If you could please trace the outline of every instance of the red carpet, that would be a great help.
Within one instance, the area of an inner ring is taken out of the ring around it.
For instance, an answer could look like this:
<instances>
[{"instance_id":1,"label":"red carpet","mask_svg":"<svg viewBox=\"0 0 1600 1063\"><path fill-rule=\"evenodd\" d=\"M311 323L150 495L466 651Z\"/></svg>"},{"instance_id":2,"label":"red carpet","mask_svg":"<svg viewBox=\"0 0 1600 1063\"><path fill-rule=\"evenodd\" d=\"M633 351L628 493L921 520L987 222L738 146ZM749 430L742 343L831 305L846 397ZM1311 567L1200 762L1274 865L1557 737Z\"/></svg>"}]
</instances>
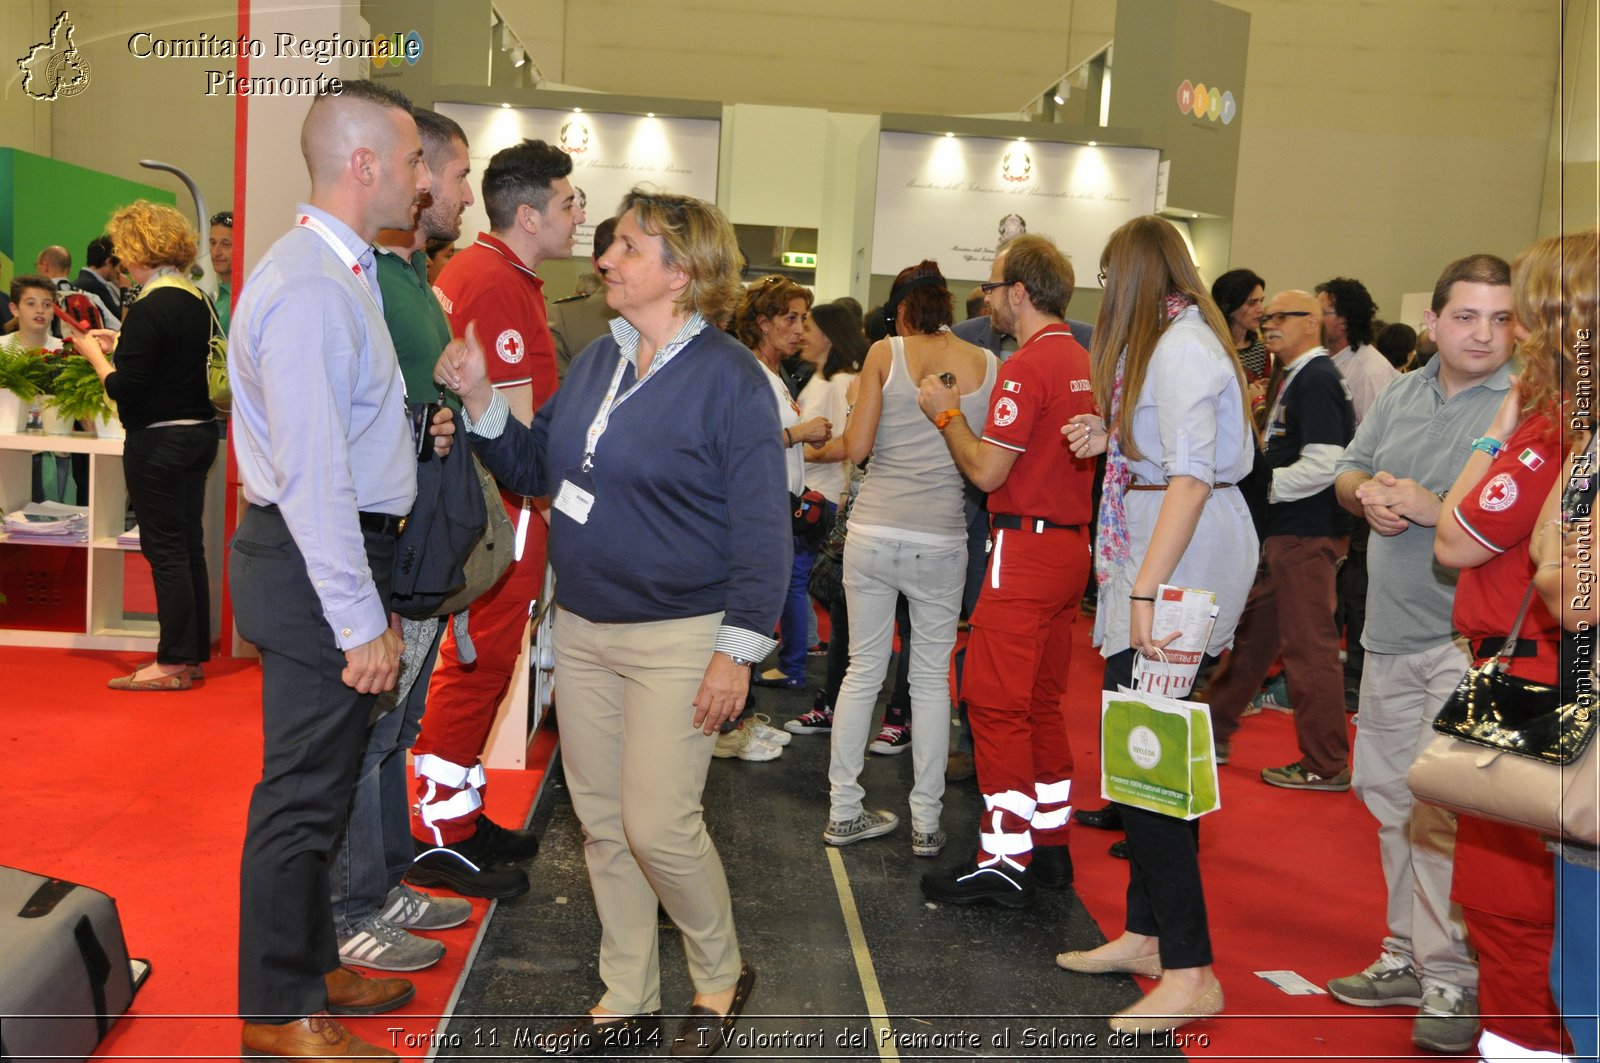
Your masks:
<instances>
[{"instance_id":1,"label":"red carpet","mask_svg":"<svg viewBox=\"0 0 1600 1063\"><path fill-rule=\"evenodd\" d=\"M5 863L101 888L118 900L132 954L152 959L155 970L130 1012L103 1044L100 1058L236 1058L235 979L238 856L248 795L259 767L259 670L251 660L213 662L208 682L184 694L112 694L104 680L132 670L135 656L0 648L0 686L7 690L6 771L0 782L6 827L0 857ZM1270 712L1248 720L1234 743L1234 763L1222 770L1224 807L1204 822L1202 854L1217 963L1229 1003L1224 1017L1186 1027L1179 1043L1191 1058L1318 1059L1442 1058L1411 1049L1407 1009L1354 1010L1323 996L1286 996L1253 972L1292 969L1317 985L1370 963L1383 933L1383 891L1373 821L1351 794L1291 793L1259 783L1257 771L1297 757L1290 717ZM479 901L478 919L442 936L450 950L443 964L417 975L418 1002L397 1014L350 1022L366 1038L419 1060L452 993L487 906ZM1121 931L1127 866L1104 851L1117 834L1078 828L1072 841L1082 902L1109 936ZM1087 646L1088 623L1081 625L1070 703L1084 806L1097 807L1099 657ZM543 773L491 771L490 810L501 823L522 823ZM533 761L548 764L547 731ZM389 1028L401 1027L413 1040L397 1043Z\"/></svg>"},{"instance_id":2,"label":"red carpet","mask_svg":"<svg viewBox=\"0 0 1600 1063\"><path fill-rule=\"evenodd\" d=\"M0 648L0 688L6 690L5 774L0 780L0 802L7 811L0 862L99 888L116 898L131 954L152 960L154 970L127 1017L112 1029L97 1058L238 1058L236 1006L237 878L248 796L260 768L259 671L255 661L213 661L206 682L186 693L110 693L105 680L134 670L136 655ZM396 1044L388 1030L399 1026L422 1042L448 1004L488 904L478 900L473 921L438 936L449 946L445 961L414 976L418 1000L397 1014L348 1021L350 1026L370 1041L421 1060L428 1049ZM490 771L489 812L501 823L522 825L544 773ZM531 761L547 765L554 735L544 731Z\"/></svg>"},{"instance_id":3,"label":"red carpet","mask_svg":"<svg viewBox=\"0 0 1600 1063\"><path fill-rule=\"evenodd\" d=\"M1224 1016L1182 1028L1173 1043L1193 1059L1456 1059L1413 1048L1409 1038L1414 1008L1364 1009L1342 1005L1326 995L1289 996L1255 972L1292 970L1322 989L1328 979L1356 972L1376 958L1384 932L1385 892L1376 841L1376 822L1352 793L1291 792L1261 783L1258 771L1299 759L1291 715L1268 710L1245 720L1233 743L1231 763L1220 769L1222 808L1202 818L1201 858L1217 973L1227 998ZM1099 654L1088 645L1091 622L1081 622L1068 700L1079 782L1075 804L1099 808ZM1071 841L1079 896L1109 939L1122 933L1128 865L1105 851L1121 834L1076 827Z\"/></svg>"}]
</instances>

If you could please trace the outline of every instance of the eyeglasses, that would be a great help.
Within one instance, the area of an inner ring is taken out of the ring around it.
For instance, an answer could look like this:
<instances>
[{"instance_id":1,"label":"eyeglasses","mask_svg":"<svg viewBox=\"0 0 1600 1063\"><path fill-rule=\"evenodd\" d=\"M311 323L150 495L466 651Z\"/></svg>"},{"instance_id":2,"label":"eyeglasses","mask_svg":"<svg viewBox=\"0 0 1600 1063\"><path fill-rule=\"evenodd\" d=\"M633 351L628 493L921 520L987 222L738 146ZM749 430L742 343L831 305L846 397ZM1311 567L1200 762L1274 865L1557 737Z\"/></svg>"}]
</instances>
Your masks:
<instances>
[{"instance_id":1,"label":"eyeglasses","mask_svg":"<svg viewBox=\"0 0 1600 1063\"><path fill-rule=\"evenodd\" d=\"M1288 311L1264 314L1262 318L1263 326L1273 327L1282 323L1286 318L1295 317L1309 317L1314 316L1308 311Z\"/></svg>"},{"instance_id":2,"label":"eyeglasses","mask_svg":"<svg viewBox=\"0 0 1600 1063\"><path fill-rule=\"evenodd\" d=\"M223 211L215 214L210 218L209 224L213 226L222 226L232 229L234 226L234 213L231 211Z\"/></svg>"},{"instance_id":3,"label":"eyeglasses","mask_svg":"<svg viewBox=\"0 0 1600 1063\"><path fill-rule=\"evenodd\" d=\"M998 289L1008 287L1017 282L1001 280L1003 281L984 282L979 285L980 289L986 294Z\"/></svg>"}]
</instances>

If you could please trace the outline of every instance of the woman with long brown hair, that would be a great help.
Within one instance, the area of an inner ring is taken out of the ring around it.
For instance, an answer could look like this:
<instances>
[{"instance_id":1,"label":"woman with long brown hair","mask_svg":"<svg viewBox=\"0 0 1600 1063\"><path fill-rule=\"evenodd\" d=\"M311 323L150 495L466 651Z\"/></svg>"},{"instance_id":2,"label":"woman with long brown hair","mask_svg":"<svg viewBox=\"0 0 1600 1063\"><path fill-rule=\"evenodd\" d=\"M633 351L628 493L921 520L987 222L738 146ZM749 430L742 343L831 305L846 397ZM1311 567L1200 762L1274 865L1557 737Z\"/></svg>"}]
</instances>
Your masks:
<instances>
[{"instance_id":1,"label":"woman with long brown hair","mask_svg":"<svg viewBox=\"0 0 1600 1063\"><path fill-rule=\"evenodd\" d=\"M1105 658L1104 689L1130 685L1136 653L1153 656L1177 633L1152 631L1157 587L1170 584L1210 591L1216 596L1217 615L1206 653L1213 658L1229 646L1256 568L1258 543L1246 503L1235 485L1251 470L1256 442L1248 411L1245 380L1226 321L1204 287L1181 237L1170 223L1154 215L1133 219L1114 232L1100 260L1105 293L1094 335L1092 382L1104 419L1083 414L1062 429L1075 453L1108 455L1095 553L1100 592L1094 639ZM1084 973L1133 973L1162 979L1148 995L1110 1020L1114 1030L1154 1032L1168 1030L1223 1009L1223 993L1215 974L1197 853L1199 825L1119 804L1128 842L1130 875L1126 931L1094 951L1061 953L1056 962L1066 969Z\"/></svg>"}]
</instances>

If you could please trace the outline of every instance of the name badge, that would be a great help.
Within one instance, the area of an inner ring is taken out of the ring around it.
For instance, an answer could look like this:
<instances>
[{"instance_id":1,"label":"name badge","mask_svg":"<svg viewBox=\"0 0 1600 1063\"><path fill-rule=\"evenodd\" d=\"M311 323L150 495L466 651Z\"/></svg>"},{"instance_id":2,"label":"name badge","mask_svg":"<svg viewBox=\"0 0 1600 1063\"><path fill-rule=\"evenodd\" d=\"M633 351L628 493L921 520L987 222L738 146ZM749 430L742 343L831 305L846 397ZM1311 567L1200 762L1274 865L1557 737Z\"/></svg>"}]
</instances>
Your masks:
<instances>
[{"instance_id":1,"label":"name badge","mask_svg":"<svg viewBox=\"0 0 1600 1063\"><path fill-rule=\"evenodd\" d=\"M592 493L576 485L569 480L564 480L559 489L553 503L554 508L579 524L586 524L596 498Z\"/></svg>"}]
</instances>

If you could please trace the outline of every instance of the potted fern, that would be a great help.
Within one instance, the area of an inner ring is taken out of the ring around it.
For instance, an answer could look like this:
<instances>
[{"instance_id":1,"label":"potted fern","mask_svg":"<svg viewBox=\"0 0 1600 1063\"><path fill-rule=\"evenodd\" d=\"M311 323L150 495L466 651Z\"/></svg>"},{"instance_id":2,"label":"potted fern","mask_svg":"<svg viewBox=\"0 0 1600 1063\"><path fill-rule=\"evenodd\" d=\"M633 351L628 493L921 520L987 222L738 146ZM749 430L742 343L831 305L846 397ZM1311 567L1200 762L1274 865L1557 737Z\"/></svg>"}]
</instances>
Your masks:
<instances>
[{"instance_id":1,"label":"potted fern","mask_svg":"<svg viewBox=\"0 0 1600 1063\"><path fill-rule=\"evenodd\" d=\"M97 425L116 416L105 394L104 388L93 366L86 360L69 352L55 367L53 387L44 407L53 411L69 428L73 422L84 421Z\"/></svg>"},{"instance_id":2,"label":"potted fern","mask_svg":"<svg viewBox=\"0 0 1600 1063\"><path fill-rule=\"evenodd\" d=\"M46 352L38 348L4 347L0 349L0 432L23 432L27 427L30 411L38 397L45 393L51 385L52 370L45 358Z\"/></svg>"}]
</instances>

